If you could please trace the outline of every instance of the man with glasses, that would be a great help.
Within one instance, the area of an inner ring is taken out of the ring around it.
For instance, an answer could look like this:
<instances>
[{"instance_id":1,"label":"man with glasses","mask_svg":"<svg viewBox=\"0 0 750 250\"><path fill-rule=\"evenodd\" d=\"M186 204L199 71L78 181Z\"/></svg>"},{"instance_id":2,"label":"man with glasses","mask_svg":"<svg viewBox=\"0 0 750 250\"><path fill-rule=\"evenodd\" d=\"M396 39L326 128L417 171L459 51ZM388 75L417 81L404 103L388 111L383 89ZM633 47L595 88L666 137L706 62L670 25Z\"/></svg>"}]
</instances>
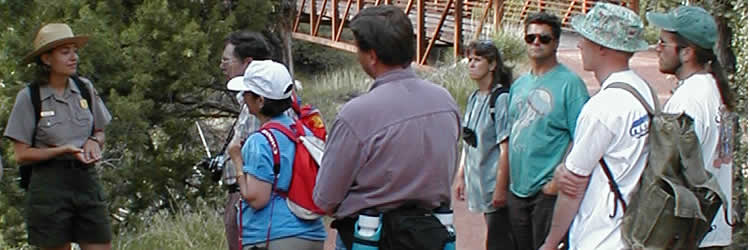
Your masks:
<instances>
[{"instance_id":1,"label":"man with glasses","mask_svg":"<svg viewBox=\"0 0 750 250\"><path fill-rule=\"evenodd\" d=\"M254 60L270 60L270 52L268 44L263 35L257 32L241 31L236 31L227 36L220 64L220 68L225 76L227 81L235 77L244 75L245 70L250 63ZM228 185L229 196L225 207L224 219L227 241L229 250L239 250L241 245L237 218L238 206L240 198L239 187L236 185ZM242 159L239 149L249 133L256 130L260 126L257 118L249 113L246 106L243 105L237 121L234 127L234 134L225 154L229 154L231 158L237 158L241 163ZM234 167L231 161L227 161L225 167L234 172Z\"/></svg>"},{"instance_id":2,"label":"man with glasses","mask_svg":"<svg viewBox=\"0 0 750 250\"><path fill-rule=\"evenodd\" d=\"M530 15L526 20L524 40L527 44L527 52L531 66L531 71L522 76L511 85L508 115L508 124L510 131L508 142L509 153L507 158L501 160L509 161L510 175L510 193L507 199L513 235L518 249L536 249L542 244L549 228L557 193L557 188L553 178L555 168L561 163L572 141L578 115L582 107L589 97L586 87L580 77L558 62L556 54L561 34L561 23L557 17L549 13L541 12Z\"/></svg>"},{"instance_id":3,"label":"man with glasses","mask_svg":"<svg viewBox=\"0 0 750 250\"><path fill-rule=\"evenodd\" d=\"M680 80L673 94L664 106L663 113L684 113L693 118L695 132L700 141L704 167L716 178L725 197L732 197L732 176L731 161L721 161L722 155L727 155L731 160L731 149L727 146L722 147L718 142L731 140L731 133L721 133L723 127L729 127L733 119L726 119L726 113L733 110L734 104L724 70L714 54L713 49L718 37L717 26L712 16L703 8L691 6L681 6L667 13L649 12L646 17L650 24L661 28L660 39L656 50L659 57L659 70L663 73L674 75ZM719 249L732 243L732 228L728 223L731 219L731 213L725 213L721 207L712 222L712 229L704 238L700 244L700 248ZM728 211L732 211L731 202L729 202ZM730 217L725 220L725 215Z\"/></svg>"}]
</instances>

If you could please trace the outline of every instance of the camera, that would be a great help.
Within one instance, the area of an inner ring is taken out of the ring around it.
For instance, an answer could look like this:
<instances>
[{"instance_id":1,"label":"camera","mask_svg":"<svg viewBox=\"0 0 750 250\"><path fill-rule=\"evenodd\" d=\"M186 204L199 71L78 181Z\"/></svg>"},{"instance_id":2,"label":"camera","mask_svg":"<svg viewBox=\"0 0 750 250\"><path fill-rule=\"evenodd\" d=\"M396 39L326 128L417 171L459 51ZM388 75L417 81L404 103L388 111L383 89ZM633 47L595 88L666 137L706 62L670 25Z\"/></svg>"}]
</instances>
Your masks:
<instances>
[{"instance_id":1,"label":"camera","mask_svg":"<svg viewBox=\"0 0 750 250\"><path fill-rule=\"evenodd\" d=\"M467 127L462 127L462 138L469 146L473 147L477 147L477 137L475 131Z\"/></svg>"},{"instance_id":2,"label":"camera","mask_svg":"<svg viewBox=\"0 0 750 250\"><path fill-rule=\"evenodd\" d=\"M228 189L233 189L236 185L236 173L233 165L229 158L226 154L219 154L209 158L205 158L200 165L210 173L212 180L219 182Z\"/></svg>"}]
</instances>

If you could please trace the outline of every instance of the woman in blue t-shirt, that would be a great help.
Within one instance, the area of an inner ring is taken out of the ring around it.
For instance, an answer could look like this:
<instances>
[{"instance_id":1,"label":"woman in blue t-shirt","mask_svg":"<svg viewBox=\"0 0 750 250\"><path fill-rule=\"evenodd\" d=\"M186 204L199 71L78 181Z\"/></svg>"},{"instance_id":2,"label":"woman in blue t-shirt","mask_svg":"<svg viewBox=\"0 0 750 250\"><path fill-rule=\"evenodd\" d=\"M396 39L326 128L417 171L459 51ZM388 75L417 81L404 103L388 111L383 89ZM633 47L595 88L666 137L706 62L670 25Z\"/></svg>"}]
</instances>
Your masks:
<instances>
[{"instance_id":1,"label":"woman in blue t-shirt","mask_svg":"<svg viewBox=\"0 0 750 250\"><path fill-rule=\"evenodd\" d=\"M472 42L468 48L468 64L469 76L476 84L478 88L470 96L467 102L465 114L463 118L463 137L464 141L460 164L454 183L454 193L458 200L466 200L469 211L483 213L487 227L486 249L514 249L506 204L508 166L498 166L501 153L507 153L507 139L509 132L506 128L506 116L509 97L507 90L512 82L512 70L504 65L500 52L491 40ZM490 110L492 95L495 91L499 94L494 102L494 113Z\"/></svg>"},{"instance_id":2,"label":"woman in blue t-shirt","mask_svg":"<svg viewBox=\"0 0 750 250\"><path fill-rule=\"evenodd\" d=\"M261 133L252 133L247 139L241 149L242 161L233 159L235 166L242 166L237 173L242 199L238 223L241 227L241 239L242 249L264 249L267 245L270 250L292 249L297 250L322 250L326 233L321 219L311 220L301 220L288 209L285 199L273 190L274 177L272 148L268 140ZM271 61L252 61L242 77L237 77L228 82L228 89L242 92L243 99L250 113L256 116L261 123L276 122L289 126L294 121L283 112L291 107L291 95L293 83L287 69L281 64ZM281 132L272 129L271 132L276 140L280 156L280 167L275 188L283 192L288 190L290 185L295 148L295 144ZM235 151L233 155L239 155Z\"/></svg>"}]
</instances>

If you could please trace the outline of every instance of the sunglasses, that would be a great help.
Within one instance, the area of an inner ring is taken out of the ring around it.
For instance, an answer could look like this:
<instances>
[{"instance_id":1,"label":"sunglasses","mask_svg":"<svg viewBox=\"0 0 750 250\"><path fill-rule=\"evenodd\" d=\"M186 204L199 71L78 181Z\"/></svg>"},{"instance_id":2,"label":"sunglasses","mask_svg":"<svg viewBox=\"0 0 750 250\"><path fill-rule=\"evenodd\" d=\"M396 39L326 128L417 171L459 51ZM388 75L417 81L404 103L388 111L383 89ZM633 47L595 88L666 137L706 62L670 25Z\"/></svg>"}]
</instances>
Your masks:
<instances>
[{"instance_id":1,"label":"sunglasses","mask_svg":"<svg viewBox=\"0 0 750 250\"><path fill-rule=\"evenodd\" d=\"M527 34L524 38L524 39L527 44L532 44L538 37L541 44L546 44L550 43L553 39L552 36L544 34L545 35L539 34Z\"/></svg>"}]
</instances>

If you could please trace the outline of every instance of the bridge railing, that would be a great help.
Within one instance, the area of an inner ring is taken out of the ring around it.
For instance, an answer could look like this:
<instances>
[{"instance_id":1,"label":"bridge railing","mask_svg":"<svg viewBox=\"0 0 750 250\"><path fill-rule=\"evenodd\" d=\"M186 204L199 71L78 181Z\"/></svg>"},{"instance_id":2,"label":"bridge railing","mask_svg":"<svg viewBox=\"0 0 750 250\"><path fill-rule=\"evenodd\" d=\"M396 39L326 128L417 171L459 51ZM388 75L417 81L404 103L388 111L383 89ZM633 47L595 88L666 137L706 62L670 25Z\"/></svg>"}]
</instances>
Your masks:
<instances>
[{"instance_id":1,"label":"bridge railing","mask_svg":"<svg viewBox=\"0 0 750 250\"><path fill-rule=\"evenodd\" d=\"M414 25L417 42L417 54L416 62L423 65L428 63L428 57L436 46L453 46L455 59L462 57L462 46L469 41L479 38L482 34L489 35L501 29L503 24L522 24L530 12L544 11L556 14L562 21L564 29L570 29L569 22L574 15L583 14L593 6L596 0L297 0L297 13L293 29L293 37L349 51L356 52L356 48L350 38L345 37L347 22L365 7L386 4L398 6L409 16ZM639 0L609 0L611 2L630 7L637 11ZM321 26L327 27L321 33ZM305 23L307 30L301 29Z\"/></svg>"}]
</instances>

